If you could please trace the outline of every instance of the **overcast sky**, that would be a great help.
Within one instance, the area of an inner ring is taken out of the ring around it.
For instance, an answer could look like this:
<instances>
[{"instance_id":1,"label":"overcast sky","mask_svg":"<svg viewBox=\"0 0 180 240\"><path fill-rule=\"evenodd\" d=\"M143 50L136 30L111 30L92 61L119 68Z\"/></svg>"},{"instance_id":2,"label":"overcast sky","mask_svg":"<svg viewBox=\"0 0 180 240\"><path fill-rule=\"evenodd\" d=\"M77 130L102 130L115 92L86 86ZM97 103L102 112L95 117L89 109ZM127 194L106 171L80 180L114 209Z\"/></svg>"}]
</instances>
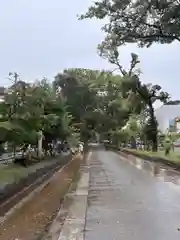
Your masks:
<instances>
[{"instance_id":1,"label":"overcast sky","mask_svg":"<svg viewBox=\"0 0 180 240\"><path fill-rule=\"evenodd\" d=\"M104 60L97 55L96 48L97 44L103 39L103 34L100 29L101 27L101 22L95 20L81 21L77 21L77 14L84 12L91 3L91 0L73 0L69 1L55 0L7 0L1 2L0 15L0 85L8 85L9 81L7 77L9 71L16 71L20 74L22 79L30 81L36 78L47 77L51 79L60 71L65 68L79 67L97 69L103 69L114 68ZM180 43L176 43L169 45L155 45L148 49L139 49L134 46L127 46L121 49L122 57L122 62L124 66L128 66L130 53L134 52L139 54L141 62L142 78L144 82L151 82L161 84L163 89L167 91L172 95L173 99L180 99L180 81L179 77L180 61Z\"/></svg>"}]
</instances>

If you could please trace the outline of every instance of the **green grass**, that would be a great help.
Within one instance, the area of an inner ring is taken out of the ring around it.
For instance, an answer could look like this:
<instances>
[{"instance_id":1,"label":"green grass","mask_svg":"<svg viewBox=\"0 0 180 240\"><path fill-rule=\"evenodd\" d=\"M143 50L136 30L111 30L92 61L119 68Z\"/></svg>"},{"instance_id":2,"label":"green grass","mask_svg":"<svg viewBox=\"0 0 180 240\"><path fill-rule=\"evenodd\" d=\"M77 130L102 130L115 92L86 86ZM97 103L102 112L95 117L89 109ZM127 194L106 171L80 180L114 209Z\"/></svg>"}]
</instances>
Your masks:
<instances>
[{"instance_id":1,"label":"green grass","mask_svg":"<svg viewBox=\"0 0 180 240\"><path fill-rule=\"evenodd\" d=\"M169 155L170 156L165 156L164 151L160 150L157 152L145 151L141 150L127 149L128 151L133 152L140 154L146 155L150 157L152 156L153 157L160 157L172 162L179 163L180 163L180 152L175 152L171 151Z\"/></svg>"},{"instance_id":2,"label":"green grass","mask_svg":"<svg viewBox=\"0 0 180 240\"><path fill-rule=\"evenodd\" d=\"M9 165L11 166L1 166L0 169L0 183L6 184L7 183L18 182L19 179L27 175L28 173L28 168L26 168L14 165Z\"/></svg>"},{"instance_id":3,"label":"green grass","mask_svg":"<svg viewBox=\"0 0 180 240\"><path fill-rule=\"evenodd\" d=\"M30 166L26 168L18 165L12 164L6 166L4 165L0 165L0 186L1 184L4 185L10 183L17 182L22 178L33 172L37 171L36 170L48 165L50 165L55 162L59 160L57 159L49 161L43 161L36 164Z\"/></svg>"}]
</instances>

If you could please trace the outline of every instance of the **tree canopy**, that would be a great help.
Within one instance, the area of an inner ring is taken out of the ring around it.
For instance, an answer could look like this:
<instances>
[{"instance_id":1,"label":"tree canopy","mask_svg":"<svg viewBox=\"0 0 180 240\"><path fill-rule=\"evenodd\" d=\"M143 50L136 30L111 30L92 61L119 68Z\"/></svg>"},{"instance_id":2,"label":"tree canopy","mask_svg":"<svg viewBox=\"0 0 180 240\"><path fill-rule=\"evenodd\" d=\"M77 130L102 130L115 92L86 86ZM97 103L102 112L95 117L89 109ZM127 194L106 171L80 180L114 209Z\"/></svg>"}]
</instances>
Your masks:
<instances>
[{"instance_id":1,"label":"tree canopy","mask_svg":"<svg viewBox=\"0 0 180 240\"><path fill-rule=\"evenodd\" d=\"M162 0L156 1L131 1L127 0L123 1L107 0L101 0L93 3L92 5L85 14L80 16L79 19L94 18L101 19L105 19L106 23L102 29L106 34L104 41L98 45L98 48L100 56L106 59L115 66L115 70L118 70L122 78L122 86L121 91L122 95L133 107L130 111L134 114L139 114L146 109L146 113L148 113L147 120L146 118L147 123L145 128L148 139L152 144L152 150L157 152L158 144L158 125L155 117L153 104L157 99L165 103L169 100L169 93L161 91L161 85L144 84L141 80L141 72L137 65L141 62L140 61L137 54L133 53L131 55L131 60L129 69L126 69L122 66L119 51L119 47L128 43L136 43L141 47L145 46L149 47L154 43L170 43L176 40L180 41L179 34L179 20L178 11L180 4L176 1L166 1Z\"/></svg>"},{"instance_id":2,"label":"tree canopy","mask_svg":"<svg viewBox=\"0 0 180 240\"><path fill-rule=\"evenodd\" d=\"M154 114L153 103L157 100L166 101L168 98L168 94L161 91L160 85L144 84L139 79L137 64L139 63L137 55L132 55L132 60L129 71L120 67L120 74L115 74L109 71L103 71L78 68L70 69L65 69L63 72L56 75L52 84L46 78L39 81L35 81L31 84L21 80L16 81L4 92L4 100L0 105L0 110L1 116L0 120L1 138L1 143L8 142L17 145L29 144L36 145L39 138L39 132L42 131L43 135L43 148L47 149L49 143L60 140L69 142L74 145L79 139L85 143L99 134L100 139L107 139L114 144L119 146L120 142L124 144L129 142L136 148L136 138L151 143L155 151L157 147L157 123ZM117 54L116 56L115 63L117 67L120 65Z\"/></svg>"},{"instance_id":3,"label":"tree canopy","mask_svg":"<svg viewBox=\"0 0 180 240\"><path fill-rule=\"evenodd\" d=\"M0 110L1 116L0 121L0 125L1 131L5 134L1 134L1 142L5 142L7 141L17 145L28 144L37 144L39 130L43 132L45 145L46 145L53 140L62 139L64 140L70 134L71 124L71 115L67 111L64 103L60 96L56 94L51 84L45 78L41 81L36 81L32 84L29 84L24 81L20 81L16 82L10 87L9 87L4 95L4 101L0 105Z\"/></svg>"},{"instance_id":4,"label":"tree canopy","mask_svg":"<svg viewBox=\"0 0 180 240\"><path fill-rule=\"evenodd\" d=\"M86 14L80 16L80 19L89 18L108 19L108 23L104 24L103 30L106 34L106 38L104 43L113 43L117 46L120 46L126 43L136 43L141 47L145 46L148 47L155 43L159 43L163 44L167 43L171 43L176 40L180 42L180 15L179 13L180 5L179 1L175 0L148 0L150 1L136 0L135 1L129 0L120 1L114 0L102 0L98 1L95 1L91 7L90 6Z\"/></svg>"}]
</instances>

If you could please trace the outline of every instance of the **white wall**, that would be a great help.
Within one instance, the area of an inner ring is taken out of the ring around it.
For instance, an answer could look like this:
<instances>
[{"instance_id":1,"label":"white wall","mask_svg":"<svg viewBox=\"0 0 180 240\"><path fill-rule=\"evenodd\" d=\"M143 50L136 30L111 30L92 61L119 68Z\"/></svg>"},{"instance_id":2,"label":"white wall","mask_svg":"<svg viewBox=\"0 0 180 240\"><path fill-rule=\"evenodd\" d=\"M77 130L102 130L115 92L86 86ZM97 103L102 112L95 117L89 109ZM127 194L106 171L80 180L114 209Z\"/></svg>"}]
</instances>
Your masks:
<instances>
[{"instance_id":1,"label":"white wall","mask_svg":"<svg viewBox=\"0 0 180 240\"><path fill-rule=\"evenodd\" d=\"M166 131L169 126L169 120L176 117L180 117L180 105L164 105L159 108L155 110L156 119L157 119L159 126L158 126L161 131L164 132Z\"/></svg>"}]
</instances>

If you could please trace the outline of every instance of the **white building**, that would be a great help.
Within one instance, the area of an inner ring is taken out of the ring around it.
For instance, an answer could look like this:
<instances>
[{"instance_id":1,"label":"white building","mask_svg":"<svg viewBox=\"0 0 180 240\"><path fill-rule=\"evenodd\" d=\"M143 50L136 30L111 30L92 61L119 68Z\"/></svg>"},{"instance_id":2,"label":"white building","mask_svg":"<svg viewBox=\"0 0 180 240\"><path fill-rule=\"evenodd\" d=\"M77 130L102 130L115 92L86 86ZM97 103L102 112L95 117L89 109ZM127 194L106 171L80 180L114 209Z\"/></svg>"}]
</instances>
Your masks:
<instances>
[{"instance_id":1,"label":"white building","mask_svg":"<svg viewBox=\"0 0 180 240\"><path fill-rule=\"evenodd\" d=\"M162 132L166 132L168 128L169 129L173 129L173 131L178 132L180 132L180 121L178 123L178 118L180 119L180 104L176 104L178 105L163 105L159 108L155 110L155 115L158 122L159 131L160 129Z\"/></svg>"}]
</instances>

